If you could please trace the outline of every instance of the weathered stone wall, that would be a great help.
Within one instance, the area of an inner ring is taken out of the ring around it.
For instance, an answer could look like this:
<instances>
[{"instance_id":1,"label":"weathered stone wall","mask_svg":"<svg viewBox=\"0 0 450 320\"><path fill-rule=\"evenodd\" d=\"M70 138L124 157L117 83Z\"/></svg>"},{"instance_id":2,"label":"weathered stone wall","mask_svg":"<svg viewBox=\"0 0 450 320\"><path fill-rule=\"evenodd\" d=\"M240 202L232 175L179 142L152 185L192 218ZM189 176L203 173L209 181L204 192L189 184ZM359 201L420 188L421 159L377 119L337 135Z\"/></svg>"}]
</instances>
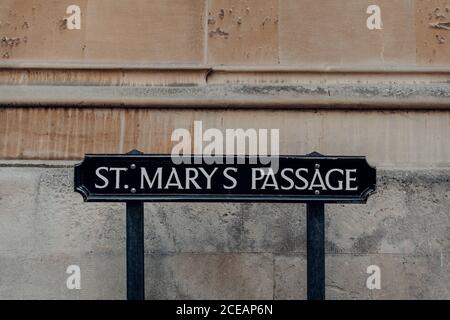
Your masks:
<instances>
[{"instance_id":1,"label":"weathered stone wall","mask_svg":"<svg viewBox=\"0 0 450 320\"><path fill-rule=\"evenodd\" d=\"M422 66L445 65L450 62L449 36L447 28L449 0L369 0L170 0L128 0L120 1L98 0L53 0L49 1L29 0L3 0L0 6L0 37L7 37L13 45L2 45L0 59L9 63L31 62L62 63L145 63L231 65L417 65ZM366 26L367 8L374 4L381 6L383 30L368 30ZM81 30L68 30L66 8L74 4L81 8ZM441 27L430 24L443 23Z\"/></svg>"},{"instance_id":2,"label":"weathered stone wall","mask_svg":"<svg viewBox=\"0 0 450 320\"><path fill-rule=\"evenodd\" d=\"M284 154L305 154L314 151L330 155L365 155L378 169L378 192L364 205L327 205L326 236L327 299L450 299L450 45L450 0L122 0L1 0L0 5L0 299L124 299L125 295L125 207L119 204L86 204L73 190L72 165L87 153L124 153L135 148L147 153L171 153L171 132L179 127L191 130L195 120L203 121L204 128L280 128L280 152ZM146 298L303 299L306 287L305 206L289 204L146 204ZM81 266L81 290L66 289L66 267L73 264ZM381 290L366 289L366 267L375 264L381 268ZM369 30L366 25L368 6L374 4L381 7L382 30ZM74 3L81 8L81 29L69 30L66 8Z\"/></svg>"},{"instance_id":3,"label":"weathered stone wall","mask_svg":"<svg viewBox=\"0 0 450 320\"><path fill-rule=\"evenodd\" d=\"M450 298L449 272L450 230L449 112L433 112L328 111L184 110L171 111L152 109L24 109L6 108L0 114L6 132L0 148L4 156L11 155L12 160L3 160L0 165L1 275L0 298L123 298L125 294L125 205L83 203L81 196L73 191L73 163L47 159L81 159L84 153L126 152L134 146L148 153L168 153L171 147L170 134L174 128L190 128L194 120L204 120L204 128L280 128L281 153L302 154L315 150L328 154L366 154L371 164L379 167L378 192L369 199L367 205L328 205L326 225L327 275L327 297L335 299L357 298L366 299L417 299ZM147 297L157 299L178 298L244 298L284 299L305 298L306 273L305 264L305 205L285 204L146 204L145 230ZM81 265L82 290L66 289L66 267L72 264ZM366 267L378 264L382 273L382 289L371 291L366 288Z\"/></svg>"},{"instance_id":4,"label":"weathered stone wall","mask_svg":"<svg viewBox=\"0 0 450 320\"><path fill-rule=\"evenodd\" d=\"M230 128L280 129L280 154L307 154L314 151L330 155L348 154L355 155L366 155L370 163L377 166L416 167L447 167L450 162L450 111L357 111L317 110L306 111L288 110L235 110L229 109L211 110L191 109L103 108L0 108L0 157L4 159L22 159L63 160L82 159L86 153L125 153L133 149L138 149L146 153L170 154L174 144L171 140L171 133L178 128L186 128L194 137L193 126L194 121L202 121L203 129L214 128L221 130Z\"/></svg>"},{"instance_id":5,"label":"weathered stone wall","mask_svg":"<svg viewBox=\"0 0 450 320\"><path fill-rule=\"evenodd\" d=\"M306 250L305 205L287 204L180 204L145 204L146 286L147 297L153 299L214 299L218 298L239 299L305 299L306 277ZM0 206L1 210L0 241L1 298L104 299L121 299L125 297L125 221L124 204L83 204L81 197L73 191L73 169L66 163L52 162L45 165L26 163L17 164L5 162L0 168ZM365 205L327 205L326 242L327 298L334 299L450 299L450 240L449 236L450 194L450 171L446 169L422 170L380 169L378 182L379 190ZM372 264L379 265L382 276L382 289L370 291L366 287L366 268ZM67 265L78 264L81 269L81 290L68 290L65 283Z\"/></svg>"}]
</instances>

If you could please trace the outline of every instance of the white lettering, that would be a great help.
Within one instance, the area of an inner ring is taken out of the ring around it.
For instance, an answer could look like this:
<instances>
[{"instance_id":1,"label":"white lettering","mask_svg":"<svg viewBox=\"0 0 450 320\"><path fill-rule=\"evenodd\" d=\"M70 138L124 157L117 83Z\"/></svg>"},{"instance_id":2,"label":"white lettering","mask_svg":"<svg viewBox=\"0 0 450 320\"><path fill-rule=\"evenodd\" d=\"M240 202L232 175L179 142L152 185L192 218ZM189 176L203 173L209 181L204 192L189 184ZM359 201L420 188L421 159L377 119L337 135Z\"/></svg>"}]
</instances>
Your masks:
<instances>
[{"instance_id":1,"label":"white lettering","mask_svg":"<svg viewBox=\"0 0 450 320\"><path fill-rule=\"evenodd\" d=\"M69 290L77 289L77 290L81 289L81 271L79 266L77 265L71 265L67 267L66 272L66 273L71 275L66 279L66 285Z\"/></svg>"},{"instance_id":2,"label":"white lettering","mask_svg":"<svg viewBox=\"0 0 450 320\"><path fill-rule=\"evenodd\" d=\"M297 172L295 173L296 177L302 181L303 182L303 186L301 187L295 186L296 190L306 190L308 187L308 181L302 176L301 176L300 172L303 172L308 173L308 169L304 168L301 168L295 171Z\"/></svg>"},{"instance_id":3,"label":"white lettering","mask_svg":"<svg viewBox=\"0 0 450 320\"><path fill-rule=\"evenodd\" d=\"M169 189L169 187L176 187L179 189L183 189L179 178L177 172L176 168L172 168L172 169L164 189ZM175 178L175 182L172 182L172 179Z\"/></svg>"},{"instance_id":4,"label":"white lettering","mask_svg":"<svg viewBox=\"0 0 450 320\"><path fill-rule=\"evenodd\" d=\"M351 177L351 173L356 173L357 171L357 169L350 169L346 170L346 190L349 191L357 191L358 189L358 187L352 187L350 186L351 182L352 182L356 181L356 177Z\"/></svg>"},{"instance_id":5,"label":"white lettering","mask_svg":"<svg viewBox=\"0 0 450 320\"><path fill-rule=\"evenodd\" d=\"M330 175L334 172L338 172L342 175L344 175L344 171L340 169L332 169L328 171L325 177L325 181L327 186L330 190L335 190L335 191L344 189L343 188L343 182L342 180L338 180L338 185L337 187L333 187L330 183Z\"/></svg>"},{"instance_id":6,"label":"white lettering","mask_svg":"<svg viewBox=\"0 0 450 320\"><path fill-rule=\"evenodd\" d=\"M191 154L191 137L190 132L186 129L177 129L172 132L171 139L172 142L180 142L174 146L171 153L172 161L175 164L180 164L182 163L191 164L191 158L187 156L184 160L181 156L186 156Z\"/></svg>"},{"instance_id":7,"label":"white lettering","mask_svg":"<svg viewBox=\"0 0 450 320\"><path fill-rule=\"evenodd\" d=\"M230 189L234 189L237 185L237 180L233 177L228 174L228 171L234 171L236 173L238 171L237 168L229 167L230 168L226 168L223 173L224 173L225 178L229 179L233 184L230 186L228 186L224 185L223 187L228 190Z\"/></svg>"},{"instance_id":8,"label":"white lettering","mask_svg":"<svg viewBox=\"0 0 450 320\"><path fill-rule=\"evenodd\" d=\"M266 178L261 189L265 191L266 187L272 187L276 190L279 190L278 184L275 178L272 168L269 168L269 169L266 174ZM270 177L271 180L273 181L270 183L268 182Z\"/></svg>"},{"instance_id":9,"label":"white lettering","mask_svg":"<svg viewBox=\"0 0 450 320\"><path fill-rule=\"evenodd\" d=\"M368 29L371 30L376 30L374 29L380 30L382 29L381 10L381 8L377 5L370 5L367 9L367 14L371 14L372 15L368 17L366 24Z\"/></svg>"},{"instance_id":10,"label":"white lettering","mask_svg":"<svg viewBox=\"0 0 450 320\"><path fill-rule=\"evenodd\" d=\"M201 188L195 180L196 179L198 178L198 171L194 168L186 168L186 189L190 189L190 184L192 183L195 187L197 189L201 189ZM194 173L194 175L192 178L191 173Z\"/></svg>"},{"instance_id":11,"label":"white lettering","mask_svg":"<svg viewBox=\"0 0 450 320\"><path fill-rule=\"evenodd\" d=\"M315 188L319 187L323 190L326 190L326 187L323 180L321 175L319 169L316 169L313 176L311 183L308 189L309 190L313 190L313 188ZM319 180L319 184L316 184L316 180L318 179Z\"/></svg>"},{"instance_id":12,"label":"white lettering","mask_svg":"<svg viewBox=\"0 0 450 320\"><path fill-rule=\"evenodd\" d=\"M212 177L218 169L217 167L210 173L212 174L208 174L204 168L199 168L199 170L203 173L207 180L207 189L211 189L211 181Z\"/></svg>"},{"instance_id":13,"label":"white lettering","mask_svg":"<svg viewBox=\"0 0 450 320\"><path fill-rule=\"evenodd\" d=\"M256 188L256 181L261 180L264 176L264 170L260 168L252 168L252 190L255 190ZM256 177L256 172L259 172L259 177Z\"/></svg>"},{"instance_id":14,"label":"white lettering","mask_svg":"<svg viewBox=\"0 0 450 320\"><path fill-rule=\"evenodd\" d=\"M281 188L284 190L291 190L294 186L294 182L290 177L286 176L285 172L288 171L292 173L293 175L293 169L289 168L286 168L282 170L281 173L282 178L289 182L289 186L287 187L286 187L282 185Z\"/></svg>"},{"instance_id":15,"label":"white lettering","mask_svg":"<svg viewBox=\"0 0 450 320\"><path fill-rule=\"evenodd\" d=\"M99 177L104 183L103 185L99 185L95 184L95 187L99 189L102 189L107 187L109 183L108 179L100 173L101 170L105 170L108 171L108 168L106 167L100 167L96 169L96 173L97 177Z\"/></svg>"},{"instance_id":16,"label":"white lettering","mask_svg":"<svg viewBox=\"0 0 450 320\"><path fill-rule=\"evenodd\" d=\"M66 13L71 15L70 16L66 18L67 28L67 29L72 30L80 30L81 28L81 10L79 6L75 5L71 5L67 7Z\"/></svg>"},{"instance_id":17,"label":"white lettering","mask_svg":"<svg viewBox=\"0 0 450 320\"><path fill-rule=\"evenodd\" d=\"M145 168L141 168L141 189L144 189L144 179L147 184L149 188L152 188L155 182L156 179L157 181L157 186L160 190L162 187L162 178L161 180L162 173L162 169L160 166L156 171L154 175L152 180L150 180L150 179Z\"/></svg>"},{"instance_id":18,"label":"white lettering","mask_svg":"<svg viewBox=\"0 0 450 320\"><path fill-rule=\"evenodd\" d=\"M378 289L379 291L381 288L381 271L378 265L371 265L367 267L366 273L371 275L367 278L366 283L366 287L370 290Z\"/></svg>"},{"instance_id":19,"label":"white lettering","mask_svg":"<svg viewBox=\"0 0 450 320\"><path fill-rule=\"evenodd\" d=\"M120 172L124 171L125 172L129 169L127 168L110 168L109 172L110 171L115 171L116 173L116 180L115 189L119 189L120 187Z\"/></svg>"}]
</instances>

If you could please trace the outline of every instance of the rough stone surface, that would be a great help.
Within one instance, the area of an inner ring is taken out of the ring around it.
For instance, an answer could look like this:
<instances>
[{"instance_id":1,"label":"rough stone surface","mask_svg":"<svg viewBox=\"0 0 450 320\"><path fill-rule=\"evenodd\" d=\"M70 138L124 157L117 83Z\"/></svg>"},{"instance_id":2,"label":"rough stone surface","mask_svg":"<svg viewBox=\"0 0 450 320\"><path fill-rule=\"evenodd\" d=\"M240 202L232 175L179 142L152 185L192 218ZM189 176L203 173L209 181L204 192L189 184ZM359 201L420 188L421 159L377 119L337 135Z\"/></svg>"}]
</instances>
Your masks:
<instances>
[{"instance_id":1,"label":"rough stone surface","mask_svg":"<svg viewBox=\"0 0 450 320\"><path fill-rule=\"evenodd\" d=\"M33 257L28 255L6 256L0 254L1 267L0 278L0 299L107 299L124 299L126 295L126 278L121 276L126 273L124 252L115 253L111 252L92 251L80 254L63 253L57 254L43 254L39 257ZM66 273L69 265L79 265L81 274L81 290L67 290L66 282L70 274Z\"/></svg>"},{"instance_id":2,"label":"rough stone surface","mask_svg":"<svg viewBox=\"0 0 450 320\"><path fill-rule=\"evenodd\" d=\"M302 299L306 297L306 249L305 206L292 204L168 204L146 204L145 228L147 298L156 299L181 298L192 299ZM123 204L101 204L83 203L81 196L73 191L73 173L70 167L19 166L6 162L0 169L0 299L46 298L55 299L120 299L125 297L125 217ZM378 192L370 198L366 205L327 205L326 236L327 297L331 299L450 299L449 271L450 239L450 169L421 170L378 169ZM368 276L366 269L373 263L381 268L382 290L368 290L364 284ZM81 290L66 289L67 267L72 264L81 266Z\"/></svg>"},{"instance_id":3,"label":"rough stone surface","mask_svg":"<svg viewBox=\"0 0 450 320\"><path fill-rule=\"evenodd\" d=\"M264 1L256 0L237 1L221 0L210 0L208 7L208 18L207 57L208 64L216 65L225 64L235 64L258 65L266 64L275 65L279 63L278 24L279 19L278 14L279 0L268 0Z\"/></svg>"},{"instance_id":4,"label":"rough stone surface","mask_svg":"<svg viewBox=\"0 0 450 320\"><path fill-rule=\"evenodd\" d=\"M328 250L334 253L346 252L359 253L400 253L422 255L450 252L450 224L448 223L450 215L450 178L446 171L433 170L399 171L390 170L378 175L378 192L369 199L367 205L329 205L326 224L327 228Z\"/></svg>"},{"instance_id":5,"label":"rough stone surface","mask_svg":"<svg viewBox=\"0 0 450 320\"><path fill-rule=\"evenodd\" d=\"M450 267L447 255L425 255L421 256L404 254L326 254L326 298L331 300L350 299L362 299L366 300L373 299L448 299L450 295L450 283L449 275ZM306 299L306 255L276 255L275 260L274 285L274 299ZM367 279L371 274L367 273L367 267L374 265L380 267L381 283L381 289L368 290L366 283Z\"/></svg>"},{"instance_id":6,"label":"rough stone surface","mask_svg":"<svg viewBox=\"0 0 450 320\"><path fill-rule=\"evenodd\" d=\"M184 203L174 204L148 204L145 205L146 214L145 219L146 228L145 241L146 251L153 253L202 252L237 252L241 246L242 228L242 214L239 204L188 204Z\"/></svg>"},{"instance_id":7,"label":"rough stone surface","mask_svg":"<svg viewBox=\"0 0 450 320\"><path fill-rule=\"evenodd\" d=\"M61 0L40 1L32 0L4 0L0 5L1 37L18 38L17 45L8 47L2 44L0 60L25 61L29 60L40 61L108 61L112 62L123 61L143 62L202 63L204 47L204 1L192 0L172 0L170 3L164 0L130 0L126 1L90 0L81 0L76 2ZM68 24L70 15L65 13L69 6L75 4L79 7L81 16L80 29L70 30Z\"/></svg>"},{"instance_id":8,"label":"rough stone surface","mask_svg":"<svg viewBox=\"0 0 450 320\"><path fill-rule=\"evenodd\" d=\"M432 27L432 24L448 22L448 0L379 0L375 2L367 0L195 0L136 0L120 1L98 0L77 0L76 4L80 10L80 29L70 30L68 7L74 3L68 0L3 0L0 4L0 37L4 38L0 48L0 62L18 63L32 61L75 63L113 62L119 64L132 63L211 64L256 65L380 65L443 65L449 63L448 29ZM380 30L368 30L366 21L370 16L366 10L374 4L380 7L382 26Z\"/></svg>"},{"instance_id":9,"label":"rough stone surface","mask_svg":"<svg viewBox=\"0 0 450 320\"><path fill-rule=\"evenodd\" d=\"M319 6L317 0L289 0L281 1L280 12L280 62L286 64L350 64L354 65L363 64L367 65L398 64L414 64L416 55L415 48L414 10L413 1L409 0L398 1L380 0L375 4L381 8L383 25L382 30L368 30L366 26L366 19L370 16L365 14L369 6L375 3L367 0L321 1ZM327 33L325 30L334 30Z\"/></svg>"},{"instance_id":10,"label":"rough stone surface","mask_svg":"<svg viewBox=\"0 0 450 320\"><path fill-rule=\"evenodd\" d=\"M151 255L146 258L146 296L150 299L273 299L273 259L271 254L222 254L183 254L159 256Z\"/></svg>"},{"instance_id":11,"label":"rough stone surface","mask_svg":"<svg viewBox=\"0 0 450 320\"><path fill-rule=\"evenodd\" d=\"M306 254L292 254L290 255L276 255L274 259L274 299L282 299L291 300L306 299L307 295L307 275Z\"/></svg>"},{"instance_id":12,"label":"rough stone surface","mask_svg":"<svg viewBox=\"0 0 450 320\"><path fill-rule=\"evenodd\" d=\"M326 280L327 299L450 299L450 284L448 274L450 270L449 265L442 261L442 256L422 255L385 254L361 255L338 254L328 256L326 270L328 274ZM381 276L381 289L369 290L366 285L366 281L369 276L366 268L371 265L375 265L380 268Z\"/></svg>"}]
</instances>

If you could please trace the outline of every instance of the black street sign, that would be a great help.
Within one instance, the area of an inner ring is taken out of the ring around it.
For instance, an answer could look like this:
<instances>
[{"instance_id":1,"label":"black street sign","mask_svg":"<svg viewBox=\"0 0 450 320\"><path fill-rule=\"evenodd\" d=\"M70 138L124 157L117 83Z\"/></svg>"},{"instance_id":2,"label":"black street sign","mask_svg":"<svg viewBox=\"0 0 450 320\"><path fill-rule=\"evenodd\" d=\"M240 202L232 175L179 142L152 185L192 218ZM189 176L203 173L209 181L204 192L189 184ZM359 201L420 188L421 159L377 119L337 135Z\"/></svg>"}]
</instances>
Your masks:
<instances>
[{"instance_id":1,"label":"black street sign","mask_svg":"<svg viewBox=\"0 0 450 320\"><path fill-rule=\"evenodd\" d=\"M172 157L168 155L145 155L138 151L134 150L125 155L86 155L82 163L75 166L74 183L76 191L82 194L85 201L100 202L126 202L127 264L127 299L132 300L141 300L145 299L144 254L144 201L170 202L180 201L199 202L295 202L307 204L307 295L309 300L325 300L325 203L364 203L376 187L376 169L368 164L365 157L338 156L325 156L315 153L304 156L254 157L249 156L205 157L200 156L182 157Z\"/></svg>"},{"instance_id":2,"label":"black street sign","mask_svg":"<svg viewBox=\"0 0 450 320\"><path fill-rule=\"evenodd\" d=\"M85 201L119 202L138 201L174 202L178 201L195 202L296 202L349 203L364 203L369 195L376 189L376 170L367 163L365 157L333 156L324 156L316 154L305 156L279 156L279 158L265 158L273 161L263 163L256 157L204 157L198 156L173 158L169 155L128 155L86 155L84 161L75 167L75 190L83 195Z\"/></svg>"}]
</instances>

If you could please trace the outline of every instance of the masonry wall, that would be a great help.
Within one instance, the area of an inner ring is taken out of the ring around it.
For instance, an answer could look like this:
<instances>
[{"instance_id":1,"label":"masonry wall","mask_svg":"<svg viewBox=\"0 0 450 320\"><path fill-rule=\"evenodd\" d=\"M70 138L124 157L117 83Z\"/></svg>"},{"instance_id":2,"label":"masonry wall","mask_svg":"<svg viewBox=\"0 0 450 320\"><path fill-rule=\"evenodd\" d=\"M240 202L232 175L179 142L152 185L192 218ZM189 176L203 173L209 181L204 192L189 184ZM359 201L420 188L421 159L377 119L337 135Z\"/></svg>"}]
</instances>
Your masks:
<instances>
[{"instance_id":1,"label":"masonry wall","mask_svg":"<svg viewBox=\"0 0 450 320\"><path fill-rule=\"evenodd\" d=\"M130 0L126 1L86 0L73 1L63 0L4 0L0 5L1 35L15 40L12 47L2 45L2 60L18 62L60 62L107 63L162 63L228 65L387 65L440 65L450 63L447 26L448 0L376 0L318 0L173 0L169 3L164 0ZM366 28L367 8L371 5L378 5L382 10L383 32L371 32ZM75 3L81 10L81 30L68 30L66 9Z\"/></svg>"},{"instance_id":2,"label":"masonry wall","mask_svg":"<svg viewBox=\"0 0 450 320\"><path fill-rule=\"evenodd\" d=\"M281 154L305 154L315 151L331 155L365 155L378 170L378 192L364 205L326 205L326 293L328 299L450 299L450 52L449 41L450 1L272 0L107 1L101 0L59 1L1 1L0 7L0 299L125 299L125 206L120 204L86 204L73 189L73 166L87 153L124 153L135 148L147 153L171 153L171 132L179 127L192 130L194 120L202 121L204 128L279 128ZM147 299L306 299L306 214L304 204L212 204L145 204L146 292ZM380 5L383 22L382 30L367 30L367 7L372 4ZM369 290L366 286L368 265L380 266L382 290ZM66 9L72 3L81 8L81 30L69 30ZM81 266L81 290L67 290L68 265Z\"/></svg>"}]
</instances>

